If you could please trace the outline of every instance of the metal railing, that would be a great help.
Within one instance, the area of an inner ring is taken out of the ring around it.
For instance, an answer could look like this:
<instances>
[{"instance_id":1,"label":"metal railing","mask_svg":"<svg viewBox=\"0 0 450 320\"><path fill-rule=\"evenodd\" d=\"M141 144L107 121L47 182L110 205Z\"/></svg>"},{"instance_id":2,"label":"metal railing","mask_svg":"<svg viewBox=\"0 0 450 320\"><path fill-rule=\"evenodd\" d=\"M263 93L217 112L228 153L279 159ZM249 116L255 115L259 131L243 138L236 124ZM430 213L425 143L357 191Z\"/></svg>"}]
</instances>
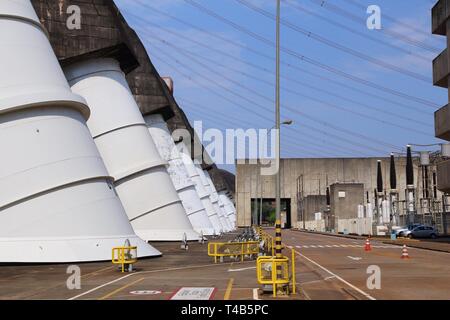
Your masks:
<instances>
[{"instance_id":1,"label":"metal railing","mask_svg":"<svg viewBox=\"0 0 450 320\"><path fill-rule=\"evenodd\" d=\"M259 254L259 241L247 241L245 242L212 242L208 243L208 256L214 257L214 262L217 263L217 258L230 257L240 257L241 261L244 261L245 256L249 256L251 258Z\"/></svg>"},{"instance_id":2,"label":"metal railing","mask_svg":"<svg viewBox=\"0 0 450 320\"><path fill-rule=\"evenodd\" d=\"M121 272L125 272L125 268L128 271L132 271L128 267L137 262L137 247L135 246L129 246L127 247L116 247L112 248L112 263L115 264L119 264L123 267L121 267Z\"/></svg>"},{"instance_id":3,"label":"metal railing","mask_svg":"<svg viewBox=\"0 0 450 320\"><path fill-rule=\"evenodd\" d=\"M259 234L261 249L268 255L274 256L275 254L275 252L274 237L267 233L262 230L259 230Z\"/></svg>"}]
</instances>

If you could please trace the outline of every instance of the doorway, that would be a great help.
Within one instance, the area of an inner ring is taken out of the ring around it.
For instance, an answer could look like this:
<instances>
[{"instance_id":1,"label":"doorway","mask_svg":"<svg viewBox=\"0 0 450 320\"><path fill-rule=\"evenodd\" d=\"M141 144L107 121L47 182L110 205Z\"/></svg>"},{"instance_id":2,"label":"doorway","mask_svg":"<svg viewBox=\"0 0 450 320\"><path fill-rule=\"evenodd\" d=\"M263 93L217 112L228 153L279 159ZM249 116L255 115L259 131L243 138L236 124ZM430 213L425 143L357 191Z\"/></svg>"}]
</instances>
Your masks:
<instances>
[{"instance_id":1,"label":"doorway","mask_svg":"<svg viewBox=\"0 0 450 320\"><path fill-rule=\"evenodd\" d=\"M251 201L252 224L273 227L275 226L276 215L275 204L275 199L271 198L267 198L259 199L252 198ZM291 207L291 198L281 198L281 216L282 228L287 229L292 228Z\"/></svg>"}]
</instances>

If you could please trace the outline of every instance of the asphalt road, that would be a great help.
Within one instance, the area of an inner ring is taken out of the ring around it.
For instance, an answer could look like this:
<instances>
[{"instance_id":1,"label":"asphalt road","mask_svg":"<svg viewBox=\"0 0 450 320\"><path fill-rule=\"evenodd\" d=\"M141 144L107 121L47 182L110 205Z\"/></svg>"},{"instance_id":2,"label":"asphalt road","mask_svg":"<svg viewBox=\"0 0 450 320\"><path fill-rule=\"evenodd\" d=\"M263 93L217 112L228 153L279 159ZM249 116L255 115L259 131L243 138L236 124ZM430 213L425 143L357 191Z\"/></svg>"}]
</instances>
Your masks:
<instances>
[{"instance_id":1,"label":"asphalt road","mask_svg":"<svg viewBox=\"0 0 450 320\"><path fill-rule=\"evenodd\" d=\"M364 240L357 240L290 230L283 230L283 242L286 247L284 254L288 254L290 248L296 251L299 264L307 266L316 273L318 279L298 279L306 296L312 299L343 299L339 295L342 291L358 299L450 299L450 254L420 249L408 248L410 259L401 259L402 248L398 246L387 245L377 241L371 241L372 250L367 253L364 249ZM378 266L380 271L380 289L368 289L367 282L369 277L368 266ZM320 287L332 283L335 289L327 293Z\"/></svg>"},{"instance_id":2,"label":"asphalt road","mask_svg":"<svg viewBox=\"0 0 450 320\"><path fill-rule=\"evenodd\" d=\"M88 299L96 300L157 299L168 300L182 287L201 287L215 289L211 299L222 300L238 300L273 299L271 294L263 294L256 278L256 265L254 260L248 260L244 262L227 260L223 263L214 264L212 258L208 257L206 245L191 243L189 251L180 250L180 243L154 243L164 254L162 258L142 259L136 264L136 272L129 274L120 273L110 262L80 264L81 272L81 288L76 290L68 289L66 282L68 278L67 269L68 265L38 265L0 266L0 299ZM289 230L283 230L284 255L291 257L291 248L296 254L296 271L298 294L277 299L324 300L410 299L450 299L450 254L420 249L409 248L410 259L401 260L401 247L373 241L371 252L364 251L364 240L356 240ZM367 284L369 266L378 266L381 272L381 289L368 289Z\"/></svg>"}]
</instances>

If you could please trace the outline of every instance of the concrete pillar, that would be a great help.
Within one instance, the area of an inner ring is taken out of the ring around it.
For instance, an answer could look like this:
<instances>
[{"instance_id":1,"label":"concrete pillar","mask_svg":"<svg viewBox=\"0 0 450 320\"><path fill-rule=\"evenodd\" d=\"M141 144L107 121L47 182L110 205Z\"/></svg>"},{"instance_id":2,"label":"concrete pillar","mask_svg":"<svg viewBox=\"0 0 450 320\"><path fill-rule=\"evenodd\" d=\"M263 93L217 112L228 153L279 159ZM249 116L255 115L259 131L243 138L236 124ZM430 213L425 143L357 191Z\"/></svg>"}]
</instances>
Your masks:
<instances>
[{"instance_id":1,"label":"concrete pillar","mask_svg":"<svg viewBox=\"0 0 450 320\"><path fill-rule=\"evenodd\" d=\"M194 231L166 169L166 163L160 156L127 83L124 74L121 70L118 61L108 58L86 60L73 64L64 69L73 91L85 98L91 110L92 114L87 124L103 159L110 175L114 177L116 190L134 229L141 238L150 241L181 241L186 233L187 240L199 239L199 235Z\"/></svg>"},{"instance_id":2,"label":"concrete pillar","mask_svg":"<svg viewBox=\"0 0 450 320\"><path fill-rule=\"evenodd\" d=\"M158 251L137 237L113 188L112 179L108 173L86 125L90 111L84 99L72 93L46 35L29 0L0 0L0 148L2 152L0 171L0 262L29 263L53 263L110 260L112 247L123 246L127 239L131 245L138 245L138 257L160 255Z\"/></svg>"},{"instance_id":3,"label":"concrete pillar","mask_svg":"<svg viewBox=\"0 0 450 320\"><path fill-rule=\"evenodd\" d=\"M144 117L150 133L155 143L160 155L168 164L168 171L177 192L181 200L188 217L195 231L204 235L213 235L215 232L214 228L209 219L205 209L197 193L195 185L189 174L167 126L161 114L155 114L153 115L148 115Z\"/></svg>"}]
</instances>

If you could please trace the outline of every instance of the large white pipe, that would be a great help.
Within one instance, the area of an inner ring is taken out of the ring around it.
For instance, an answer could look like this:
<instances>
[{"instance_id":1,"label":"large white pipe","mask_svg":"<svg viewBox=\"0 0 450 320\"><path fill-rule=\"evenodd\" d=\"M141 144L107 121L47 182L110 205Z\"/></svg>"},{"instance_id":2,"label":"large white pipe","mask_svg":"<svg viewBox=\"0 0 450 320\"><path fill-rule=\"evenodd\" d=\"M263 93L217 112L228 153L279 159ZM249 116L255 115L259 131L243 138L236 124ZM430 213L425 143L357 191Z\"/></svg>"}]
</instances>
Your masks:
<instances>
[{"instance_id":1,"label":"large white pipe","mask_svg":"<svg viewBox=\"0 0 450 320\"><path fill-rule=\"evenodd\" d=\"M183 206L194 229L198 232L204 235L214 235L215 231L213 226L200 199L193 181L189 175L180 153L176 146L168 128L161 114L145 115L144 117L150 133L156 145L161 157L168 163L168 171L174 185L182 202Z\"/></svg>"},{"instance_id":2,"label":"large white pipe","mask_svg":"<svg viewBox=\"0 0 450 320\"><path fill-rule=\"evenodd\" d=\"M107 171L86 125L89 110L84 99L72 93L44 31L29 0L0 0L0 145L1 155L0 178L0 262L31 263L53 263L110 260L112 247L123 246L127 238L132 245L138 245L138 256L152 256L162 254L136 236L112 185L112 180Z\"/></svg>"},{"instance_id":3,"label":"large white pipe","mask_svg":"<svg viewBox=\"0 0 450 320\"><path fill-rule=\"evenodd\" d=\"M231 201L225 193L224 191L220 191L219 194L219 199L224 203L225 209L227 216L230 221L233 228L234 230L236 226L236 221L235 210L234 206Z\"/></svg>"},{"instance_id":4,"label":"large white pipe","mask_svg":"<svg viewBox=\"0 0 450 320\"><path fill-rule=\"evenodd\" d=\"M92 112L87 124L103 159L110 175L114 177L116 190L135 231L142 238L149 241L181 241L186 233L187 240L199 239L199 235L193 229L166 169L166 163L160 156L127 83L125 76L121 70L118 61L108 58L102 58L83 61L68 66L65 71L73 92L77 93L85 98Z\"/></svg>"},{"instance_id":5,"label":"large white pipe","mask_svg":"<svg viewBox=\"0 0 450 320\"><path fill-rule=\"evenodd\" d=\"M233 229L230 221L224 209L224 205L221 202L218 193L208 171L204 169L205 176L208 182L210 190L212 202L213 202L213 206L214 204L219 208L216 210L219 210L223 220L223 224L225 224L227 231L231 231Z\"/></svg>"},{"instance_id":6,"label":"large white pipe","mask_svg":"<svg viewBox=\"0 0 450 320\"><path fill-rule=\"evenodd\" d=\"M227 221L225 218L224 214L220 208L218 201L218 197L216 197L206 175L206 171L201 168L200 164L196 161L194 161L194 163L204 186L209 195L212 204L215 211L219 217L219 219L223 228L223 231L227 232L230 231L230 226L229 226Z\"/></svg>"},{"instance_id":7,"label":"large white pipe","mask_svg":"<svg viewBox=\"0 0 450 320\"><path fill-rule=\"evenodd\" d=\"M205 209L209 219L214 228L216 236L217 235L223 232L223 227L220 221L219 217L214 208L211 202L209 194L205 188L202 181L198 171L193 162L192 158L186 153L187 149L184 142L180 142L177 146L189 176L192 180L194 182L197 193Z\"/></svg>"}]
</instances>

